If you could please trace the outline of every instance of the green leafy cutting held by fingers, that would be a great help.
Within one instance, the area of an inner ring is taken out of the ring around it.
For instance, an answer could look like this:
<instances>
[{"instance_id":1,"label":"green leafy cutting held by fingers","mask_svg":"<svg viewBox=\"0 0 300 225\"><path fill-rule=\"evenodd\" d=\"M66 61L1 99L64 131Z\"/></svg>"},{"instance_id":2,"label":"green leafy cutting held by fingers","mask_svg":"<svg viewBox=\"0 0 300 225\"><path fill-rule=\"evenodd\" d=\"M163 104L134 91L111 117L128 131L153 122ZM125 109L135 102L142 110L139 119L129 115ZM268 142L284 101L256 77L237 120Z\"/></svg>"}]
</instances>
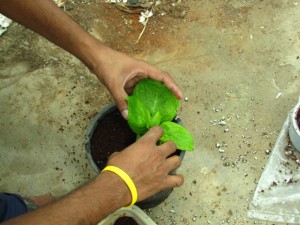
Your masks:
<instances>
[{"instance_id":1,"label":"green leafy cutting held by fingers","mask_svg":"<svg viewBox=\"0 0 300 225\"><path fill-rule=\"evenodd\" d=\"M192 151L194 148L194 140L190 133L182 126L172 121L176 116L179 105L179 101L169 89L162 83L149 79L142 79L135 87L132 95L127 97L128 107L128 123L132 131L136 133L138 138L147 132L151 127L159 125L163 128L164 132L163 136L158 140L161 142L173 141L180 150Z\"/></svg>"}]
</instances>

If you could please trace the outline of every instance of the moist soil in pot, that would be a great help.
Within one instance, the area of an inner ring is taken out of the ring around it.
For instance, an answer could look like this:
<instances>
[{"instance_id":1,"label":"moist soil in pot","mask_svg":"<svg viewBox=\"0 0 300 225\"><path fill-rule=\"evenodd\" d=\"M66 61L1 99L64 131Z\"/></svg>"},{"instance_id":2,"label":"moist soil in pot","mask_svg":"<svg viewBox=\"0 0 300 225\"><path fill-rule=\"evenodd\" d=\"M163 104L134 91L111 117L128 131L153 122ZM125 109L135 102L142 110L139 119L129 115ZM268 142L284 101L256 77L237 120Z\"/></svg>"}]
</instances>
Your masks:
<instances>
[{"instance_id":1,"label":"moist soil in pot","mask_svg":"<svg viewBox=\"0 0 300 225\"><path fill-rule=\"evenodd\" d=\"M129 217L121 217L119 218L115 221L114 225L139 225L133 218Z\"/></svg>"},{"instance_id":2,"label":"moist soil in pot","mask_svg":"<svg viewBox=\"0 0 300 225\"><path fill-rule=\"evenodd\" d=\"M136 135L130 128L127 121L122 117L117 108L115 108L100 118L95 125L93 132L90 138L90 151L93 162L98 167L99 171L102 171L106 165L109 157L112 153L121 151L136 141ZM162 191L143 201L136 203L140 208L145 209L151 208L156 206L166 199L172 191L172 188L169 188ZM182 151L178 150L172 155L181 155ZM175 170L170 172L171 174L176 173ZM178 122L174 120L173 122Z\"/></svg>"},{"instance_id":3,"label":"moist soil in pot","mask_svg":"<svg viewBox=\"0 0 300 225\"><path fill-rule=\"evenodd\" d=\"M122 117L117 108L115 110L102 117L95 129L91 138L91 154L94 162L101 172L106 165L109 157L112 153L121 151L136 141L136 135L131 129L128 124L127 120ZM173 155L180 155L180 150L177 150Z\"/></svg>"},{"instance_id":4,"label":"moist soil in pot","mask_svg":"<svg viewBox=\"0 0 300 225\"><path fill-rule=\"evenodd\" d=\"M91 153L94 163L96 164L100 171L106 166L109 157L112 153L121 151L136 141L136 133L132 132L127 122L121 115L117 109L104 116L99 122L93 133L91 140Z\"/></svg>"}]
</instances>

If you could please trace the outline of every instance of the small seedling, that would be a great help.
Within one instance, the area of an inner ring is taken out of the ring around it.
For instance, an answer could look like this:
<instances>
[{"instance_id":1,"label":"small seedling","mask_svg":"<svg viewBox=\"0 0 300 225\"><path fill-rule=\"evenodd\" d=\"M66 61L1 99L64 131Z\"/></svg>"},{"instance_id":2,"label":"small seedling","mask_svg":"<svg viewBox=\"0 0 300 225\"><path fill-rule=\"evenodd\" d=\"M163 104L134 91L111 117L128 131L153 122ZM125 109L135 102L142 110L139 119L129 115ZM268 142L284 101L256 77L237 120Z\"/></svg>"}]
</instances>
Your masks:
<instances>
[{"instance_id":1,"label":"small seedling","mask_svg":"<svg viewBox=\"0 0 300 225\"><path fill-rule=\"evenodd\" d=\"M158 125L163 128L164 132L163 136L160 138L159 142L161 143L169 141L173 141L180 150L192 151L194 148L194 140L190 133L182 126L174 122L172 122L176 116L179 105L179 101L169 89L162 83L149 79L143 79L136 85L132 95L127 97L128 107L128 123L133 132L137 133L137 139L147 132L152 127Z\"/></svg>"}]
</instances>

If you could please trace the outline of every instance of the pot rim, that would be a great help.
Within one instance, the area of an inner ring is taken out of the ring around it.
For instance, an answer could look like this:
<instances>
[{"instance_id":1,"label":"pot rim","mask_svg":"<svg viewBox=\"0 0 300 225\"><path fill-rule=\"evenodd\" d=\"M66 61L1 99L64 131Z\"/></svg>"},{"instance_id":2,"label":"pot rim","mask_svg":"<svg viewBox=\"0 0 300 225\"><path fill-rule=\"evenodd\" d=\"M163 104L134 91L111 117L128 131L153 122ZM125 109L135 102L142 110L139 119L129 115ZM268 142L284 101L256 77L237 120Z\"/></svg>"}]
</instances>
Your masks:
<instances>
[{"instance_id":1,"label":"pot rim","mask_svg":"<svg viewBox=\"0 0 300 225\"><path fill-rule=\"evenodd\" d=\"M105 116L109 113L115 110L117 107L115 102L109 104L97 113L92 119L87 128L85 138L84 145L86 150L87 158L95 172L100 173L100 171L98 167L95 163L92 156L91 151L91 139L95 129L96 129L97 125L98 124L100 119ZM177 115L174 119L179 125L184 126L181 120ZM182 161L184 159L185 151L180 150L180 154L179 155Z\"/></svg>"},{"instance_id":2,"label":"pot rim","mask_svg":"<svg viewBox=\"0 0 300 225\"><path fill-rule=\"evenodd\" d=\"M298 123L299 117L300 105L300 101L294 108L292 112L292 124L295 130L300 137L300 129Z\"/></svg>"},{"instance_id":3,"label":"pot rim","mask_svg":"<svg viewBox=\"0 0 300 225\"><path fill-rule=\"evenodd\" d=\"M298 122L300 114L300 100L292 110L290 120L291 118L291 123L289 129L289 137L292 144L297 151L300 151L300 130Z\"/></svg>"},{"instance_id":4,"label":"pot rim","mask_svg":"<svg viewBox=\"0 0 300 225\"><path fill-rule=\"evenodd\" d=\"M87 128L85 140L84 144L85 146L86 152L86 156L90 164L94 171L95 171L99 174L101 172L100 170L94 161L94 160L91 153L91 141L93 133L102 117L106 116L109 113L116 110L116 108L117 108L115 103L111 103L97 113L92 119L90 123ZM174 188L168 188L166 189L161 191L155 194L151 197L142 201L136 203L140 208L144 209L151 208L158 205L159 204L167 198L171 193L173 189ZM179 150L180 151L179 155L182 161L184 159L185 151ZM178 116L176 116L175 119L176 123L183 126L182 122ZM169 174L176 174L176 170L172 170Z\"/></svg>"},{"instance_id":5,"label":"pot rim","mask_svg":"<svg viewBox=\"0 0 300 225\"><path fill-rule=\"evenodd\" d=\"M139 224L140 225L158 225L143 211L138 206L134 205L129 208L124 208L124 207L117 210L111 214L106 217L106 218L96 225L104 225L111 224L115 223L118 218L123 217L130 217L135 220L135 222Z\"/></svg>"}]
</instances>

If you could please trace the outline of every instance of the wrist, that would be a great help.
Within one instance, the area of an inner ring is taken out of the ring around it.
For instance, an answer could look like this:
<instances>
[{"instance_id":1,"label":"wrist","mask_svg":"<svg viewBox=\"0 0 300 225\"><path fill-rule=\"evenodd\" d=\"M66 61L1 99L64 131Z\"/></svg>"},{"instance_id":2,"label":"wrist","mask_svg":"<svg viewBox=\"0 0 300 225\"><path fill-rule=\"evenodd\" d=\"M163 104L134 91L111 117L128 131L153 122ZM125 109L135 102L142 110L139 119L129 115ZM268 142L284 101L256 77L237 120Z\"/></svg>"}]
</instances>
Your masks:
<instances>
[{"instance_id":1,"label":"wrist","mask_svg":"<svg viewBox=\"0 0 300 225\"><path fill-rule=\"evenodd\" d=\"M130 205L131 201L131 193L125 182L116 174L112 172L108 171L107 171L98 175L97 179L96 177L96 182L100 184L103 187L104 184L103 192L107 192L106 193L108 199L108 202L112 203L113 207L116 209L126 206ZM101 186L99 188L102 190Z\"/></svg>"},{"instance_id":2,"label":"wrist","mask_svg":"<svg viewBox=\"0 0 300 225\"><path fill-rule=\"evenodd\" d=\"M137 190L135 185L133 181L130 177L125 171L120 168L115 166L109 165L104 168L101 173L106 172L104 171L112 172L117 175L118 175L118 177L124 181L130 191L131 195L131 203L126 207L129 207L135 204L137 200L138 196Z\"/></svg>"},{"instance_id":3,"label":"wrist","mask_svg":"<svg viewBox=\"0 0 300 225\"><path fill-rule=\"evenodd\" d=\"M98 79L102 82L102 78L98 76L103 74L98 74L99 68L104 68L110 62L103 62L107 59L110 59L110 53L112 49L105 45L95 38L89 35L83 42L80 47L80 51L79 49L80 54L81 55L77 56L87 67L90 71L96 75L97 75Z\"/></svg>"}]
</instances>

